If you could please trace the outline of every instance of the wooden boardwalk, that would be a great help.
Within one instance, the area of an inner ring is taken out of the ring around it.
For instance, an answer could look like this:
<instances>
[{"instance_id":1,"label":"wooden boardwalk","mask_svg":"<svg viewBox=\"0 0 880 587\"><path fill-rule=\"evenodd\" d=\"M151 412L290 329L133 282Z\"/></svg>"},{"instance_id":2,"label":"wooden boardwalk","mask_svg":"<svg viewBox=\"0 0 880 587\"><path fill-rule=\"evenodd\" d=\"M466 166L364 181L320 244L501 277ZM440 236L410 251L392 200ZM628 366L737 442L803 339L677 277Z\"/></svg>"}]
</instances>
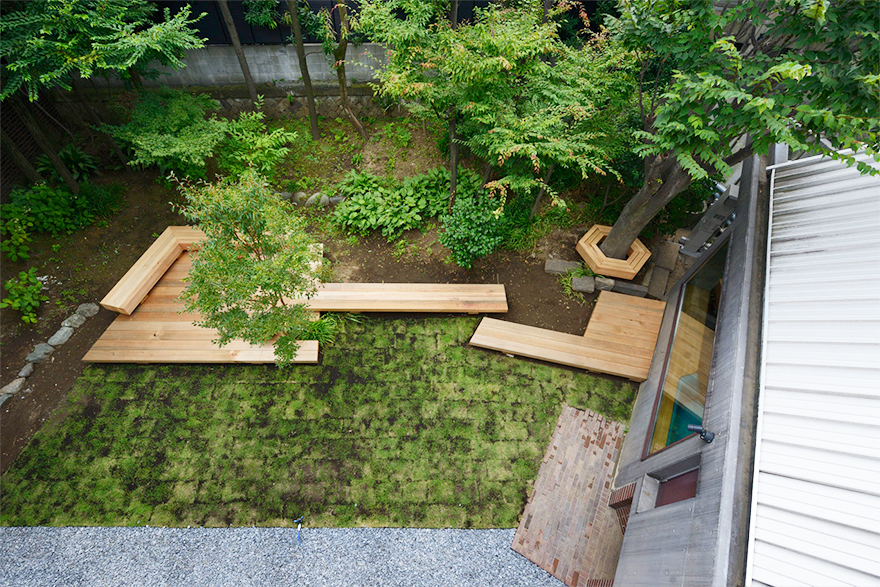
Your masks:
<instances>
[{"instance_id":1,"label":"wooden boardwalk","mask_svg":"<svg viewBox=\"0 0 880 587\"><path fill-rule=\"evenodd\" d=\"M597 585L610 585L614 577L623 537L616 512L608 506L614 469L623 438L623 425L606 419L591 411L581 411L569 406L564 406L548 446L512 545L513 549L571 587L591 587Z\"/></svg>"},{"instance_id":2,"label":"wooden boardwalk","mask_svg":"<svg viewBox=\"0 0 880 587\"><path fill-rule=\"evenodd\" d=\"M488 318L482 320L470 341L471 345L517 355L623 377L636 381L643 381L647 378L666 303L604 291L599 296L584 335L580 336Z\"/></svg>"}]
</instances>

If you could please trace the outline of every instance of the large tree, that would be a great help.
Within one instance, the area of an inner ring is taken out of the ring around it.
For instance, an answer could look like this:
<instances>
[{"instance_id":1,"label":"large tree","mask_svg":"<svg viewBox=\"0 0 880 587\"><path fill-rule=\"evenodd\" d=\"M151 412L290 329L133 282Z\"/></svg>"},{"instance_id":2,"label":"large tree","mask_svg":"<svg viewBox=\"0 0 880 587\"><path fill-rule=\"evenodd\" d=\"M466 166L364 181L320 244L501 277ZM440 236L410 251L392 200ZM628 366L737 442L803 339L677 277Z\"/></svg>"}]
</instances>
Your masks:
<instances>
[{"instance_id":1,"label":"large tree","mask_svg":"<svg viewBox=\"0 0 880 587\"><path fill-rule=\"evenodd\" d=\"M633 241L654 216L696 179L729 172L732 166L755 153L763 153L774 143L785 144L794 150L816 150L840 160L854 162L850 155L836 153L841 149L866 149L873 154L878 147L880 88L880 39L876 1L866 0L831 2L824 0L760 0L719 2L710 0L628 0L621 3L621 16L610 25L617 39L639 54L641 61L639 106L643 124L641 153L645 158L644 184L626 206L601 247L607 256L623 259ZM870 167L860 163L860 171L870 173Z\"/></svg>"},{"instance_id":2,"label":"large tree","mask_svg":"<svg viewBox=\"0 0 880 587\"><path fill-rule=\"evenodd\" d=\"M237 57L252 103L256 106L259 99L246 57L243 50L233 18L228 5L228 0L216 0L219 6L225 23L230 35L230 39Z\"/></svg>"}]
</instances>

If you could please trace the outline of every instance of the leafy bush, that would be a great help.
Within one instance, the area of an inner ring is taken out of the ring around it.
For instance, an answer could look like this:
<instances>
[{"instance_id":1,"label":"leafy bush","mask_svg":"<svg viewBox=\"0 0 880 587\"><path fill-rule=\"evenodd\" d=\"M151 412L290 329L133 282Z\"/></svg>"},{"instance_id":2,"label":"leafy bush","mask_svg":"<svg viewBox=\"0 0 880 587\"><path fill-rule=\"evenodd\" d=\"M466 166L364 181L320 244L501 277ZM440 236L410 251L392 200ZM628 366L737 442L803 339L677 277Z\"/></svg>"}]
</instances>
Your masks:
<instances>
[{"instance_id":1,"label":"leafy bush","mask_svg":"<svg viewBox=\"0 0 880 587\"><path fill-rule=\"evenodd\" d=\"M15 188L10 196L10 203L0 206L0 214L3 218L3 233L18 229L11 226L16 223L27 231L52 233L53 237L63 233L68 233L91 224L98 217L107 217L119 208L123 189L121 185L98 186L84 181L80 187L81 193L77 196L62 186L52 187L45 184L38 184L27 189L23 188Z\"/></svg>"},{"instance_id":2,"label":"leafy bush","mask_svg":"<svg viewBox=\"0 0 880 587\"><path fill-rule=\"evenodd\" d=\"M130 163L134 165L158 165L161 171L172 170L182 176L202 178L206 176L206 159L212 155L226 134L227 122L213 116L206 118L208 112L216 108L216 102L206 94L193 95L184 91L165 87L141 95L130 112L130 122L120 126L103 125L102 129L133 149L134 157Z\"/></svg>"},{"instance_id":3,"label":"leafy bush","mask_svg":"<svg viewBox=\"0 0 880 587\"><path fill-rule=\"evenodd\" d=\"M457 194L451 214L447 214L442 217L443 231L440 236L439 242L451 250L453 260L460 266L470 270L474 261L491 253L503 243L508 227L508 221L498 207L499 202L481 191L473 195Z\"/></svg>"},{"instance_id":4,"label":"leafy bush","mask_svg":"<svg viewBox=\"0 0 880 587\"><path fill-rule=\"evenodd\" d=\"M94 158L80 150L72 144L68 144L57 152L58 156L71 173L75 180L79 182L87 180L91 174L98 170ZM62 183L62 179L47 155L43 154L36 158L36 170L45 177L51 178L54 183Z\"/></svg>"},{"instance_id":5,"label":"leafy bush","mask_svg":"<svg viewBox=\"0 0 880 587\"><path fill-rule=\"evenodd\" d=\"M32 222L26 217L13 217L6 221L0 223L0 236L7 237L0 244L0 248L10 260L14 262L20 259L28 259L30 247L27 245L31 240L28 229L32 227Z\"/></svg>"},{"instance_id":6,"label":"leafy bush","mask_svg":"<svg viewBox=\"0 0 880 587\"><path fill-rule=\"evenodd\" d=\"M11 279L4 284L8 294L0 303L0 308L10 307L22 313L22 321L30 323L37 323L36 312L41 302L49 299L41 293L43 285L36 277L36 268L32 268L27 272L20 272L17 280Z\"/></svg>"},{"instance_id":7,"label":"leafy bush","mask_svg":"<svg viewBox=\"0 0 880 587\"><path fill-rule=\"evenodd\" d=\"M400 183L364 172L350 171L335 190L347 199L336 208L333 219L347 231L364 235L373 230L379 230L389 240L395 240L405 230L417 228L427 219L438 215L445 209L449 188L449 173L441 168L436 168L428 173L404 179Z\"/></svg>"},{"instance_id":8,"label":"leafy bush","mask_svg":"<svg viewBox=\"0 0 880 587\"><path fill-rule=\"evenodd\" d=\"M256 106L257 110L253 112L241 112L236 120L227 123L228 136L224 142L218 158L218 163L221 170L227 171L231 177L238 177L251 165L262 175L271 178L276 174L277 166L290 151L285 145L296 139L297 134L283 129L268 131L265 121L265 114L261 111L262 97Z\"/></svg>"}]
</instances>

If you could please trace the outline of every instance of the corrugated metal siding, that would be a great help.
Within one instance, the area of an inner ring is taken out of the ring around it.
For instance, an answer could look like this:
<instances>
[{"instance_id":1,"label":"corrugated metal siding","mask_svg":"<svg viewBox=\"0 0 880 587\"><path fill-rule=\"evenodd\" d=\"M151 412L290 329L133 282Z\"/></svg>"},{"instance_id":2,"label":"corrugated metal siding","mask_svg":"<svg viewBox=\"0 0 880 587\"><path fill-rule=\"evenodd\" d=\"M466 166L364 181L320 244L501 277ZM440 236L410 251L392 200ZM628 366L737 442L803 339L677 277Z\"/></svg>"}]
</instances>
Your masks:
<instances>
[{"instance_id":1,"label":"corrugated metal siding","mask_svg":"<svg viewBox=\"0 0 880 587\"><path fill-rule=\"evenodd\" d=\"M751 587L809 585L880 585L880 178L860 175L858 171L833 160L813 158L779 166L773 170L762 375L747 580ZM858 158L880 168L870 157Z\"/></svg>"}]
</instances>

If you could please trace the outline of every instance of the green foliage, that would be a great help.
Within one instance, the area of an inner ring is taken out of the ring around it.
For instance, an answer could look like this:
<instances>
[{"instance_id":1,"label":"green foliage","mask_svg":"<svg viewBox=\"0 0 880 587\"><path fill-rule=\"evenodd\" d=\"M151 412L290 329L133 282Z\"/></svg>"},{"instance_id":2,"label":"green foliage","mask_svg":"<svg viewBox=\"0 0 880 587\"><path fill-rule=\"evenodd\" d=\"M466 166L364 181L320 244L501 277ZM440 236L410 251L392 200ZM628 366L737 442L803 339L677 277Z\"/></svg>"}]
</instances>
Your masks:
<instances>
[{"instance_id":1,"label":"green foliage","mask_svg":"<svg viewBox=\"0 0 880 587\"><path fill-rule=\"evenodd\" d=\"M76 182L86 181L97 169L94 158L80 150L71 143L66 145L57 152L58 156L71 173ZM47 176L52 177L54 183L62 183L62 179L47 155L43 154L36 158L36 169L43 177Z\"/></svg>"},{"instance_id":2,"label":"green foliage","mask_svg":"<svg viewBox=\"0 0 880 587\"><path fill-rule=\"evenodd\" d=\"M92 223L96 217L105 217L114 213L120 205L123 187L118 185L98 186L84 181L81 185L81 193L77 196L62 186L53 187L45 184L38 184L27 189L21 188L14 189L10 196L10 203L0 206L4 227L8 227L12 222L18 222L20 226L29 231L50 233L54 236L75 231Z\"/></svg>"},{"instance_id":3,"label":"green foliage","mask_svg":"<svg viewBox=\"0 0 880 587\"><path fill-rule=\"evenodd\" d=\"M411 141L412 137L411 133L405 124L399 124L391 122L384 127L383 131L385 136L393 145L399 149L407 149Z\"/></svg>"},{"instance_id":4,"label":"green foliage","mask_svg":"<svg viewBox=\"0 0 880 587\"><path fill-rule=\"evenodd\" d=\"M198 224L207 237L193 263L187 288L181 297L185 302L187 311L201 313L199 325L219 330L218 344L223 345L235 339L241 339L262 346L278 336L274 343L277 362L286 366L295 359L300 340L307 340L322 327L311 320L312 313L306 304L293 301L312 297L316 291L317 277L310 265L316 261L314 243L305 231L305 223L276 197L264 179L252 170L246 170L237 180L227 179L215 184L192 184L186 182L179 185L188 202L180 210L187 219Z\"/></svg>"},{"instance_id":5,"label":"green foliage","mask_svg":"<svg viewBox=\"0 0 880 587\"><path fill-rule=\"evenodd\" d=\"M153 22L156 5L145 0L42 0L38 2L5 3L0 19L0 52L4 57L4 83L0 99L6 99L21 88L26 90L31 100L36 100L40 89L58 87L70 90L70 76L77 74L84 79L97 75L124 73L130 68L141 68L153 60L175 68L183 67L182 57L186 51L202 47L205 40L198 38L190 27L205 14L191 19L191 8L185 4L173 17L166 8L162 22Z\"/></svg>"},{"instance_id":6,"label":"green foliage","mask_svg":"<svg viewBox=\"0 0 880 587\"><path fill-rule=\"evenodd\" d=\"M523 253L534 250L540 240L549 234L556 228L569 228L574 224L575 220L568 208L561 206L554 206L549 208L543 213L533 218L530 223L528 219L533 201L527 197L520 197L505 206L505 215L508 220L509 229L505 235L503 247Z\"/></svg>"},{"instance_id":7,"label":"green foliage","mask_svg":"<svg viewBox=\"0 0 880 587\"><path fill-rule=\"evenodd\" d=\"M439 238L440 243L451 250L453 260L460 266L470 270L474 261L491 253L500 246L505 237L506 221L497 199L493 199L483 192L465 196L458 192L451 213L440 218L444 229Z\"/></svg>"},{"instance_id":8,"label":"green foliage","mask_svg":"<svg viewBox=\"0 0 880 587\"><path fill-rule=\"evenodd\" d=\"M226 134L228 123L213 116L206 118L208 112L216 108L216 102L205 94L193 95L181 90L164 87L157 90L142 93L131 110L129 123L118 126L103 125L102 129L133 149L134 157L130 163L134 165L158 165L161 171L171 170L182 177L205 178L207 158L213 155Z\"/></svg>"},{"instance_id":9,"label":"green foliage","mask_svg":"<svg viewBox=\"0 0 880 587\"><path fill-rule=\"evenodd\" d=\"M294 132L289 132L282 128L268 130L265 121L265 115L262 111L263 100L261 95L253 112L241 111L236 120L228 122L226 128L228 136L219 150L218 161L219 167L233 177L238 177L248 168L252 166L259 174L272 178L276 175L278 165L288 154L290 150L285 145L294 141L298 135Z\"/></svg>"},{"instance_id":10,"label":"green foliage","mask_svg":"<svg viewBox=\"0 0 880 587\"><path fill-rule=\"evenodd\" d=\"M43 285L37 278L36 268L31 267L27 272L20 272L17 280L13 279L8 280L4 285L8 295L0 303L0 308L9 307L22 313L22 321L29 323L37 323L36 312L41 302L49 299L41 293Z\"/></svg>"},{"instance_id":11,"label":"green foliage","mask_svg":"<svg viewBox=\"0 0 880 587\"><path fill-rule=\"evenodd\" d=\"M380 178L366 172L350 171L336 189L337 193L346 197L345 201L338 205L334 213L334 221L348 231L364 235L373 230L378 230L389 240L394 240L406 230L417 228L427 219L437 216L445 209L449 188L449 173L441 168L437 168L427 173L405 179L401 182ZM469 176L469 182L474 182L473 176Z\"/></svg>"},{"instance_id":12,"label":"green foliage","mask_svg":"<svg viewBox=\"0 0 880 587\"><path fill-rule=\"evenodd\" d=\"M278 25L278 0L243 0L244 14L245 21L254 26L259 26L269 28L274 30Z\"/></svg>"},{"instance_id":13,"label":"green foliage","mask_svg":"<svg viewBox=\"0 0 880 587\"><path fill-rule=\"evenodd\" d=\"M28 232L32 227L33 223L31 219L24 215L19 216L14 216L8 219L4 218L0 225L0 236L5 237L0 244L0 248L11 261L15 262L21 259L28 259L30 248L27 243L32 241Z\"/></svg>"}]
</instances>

